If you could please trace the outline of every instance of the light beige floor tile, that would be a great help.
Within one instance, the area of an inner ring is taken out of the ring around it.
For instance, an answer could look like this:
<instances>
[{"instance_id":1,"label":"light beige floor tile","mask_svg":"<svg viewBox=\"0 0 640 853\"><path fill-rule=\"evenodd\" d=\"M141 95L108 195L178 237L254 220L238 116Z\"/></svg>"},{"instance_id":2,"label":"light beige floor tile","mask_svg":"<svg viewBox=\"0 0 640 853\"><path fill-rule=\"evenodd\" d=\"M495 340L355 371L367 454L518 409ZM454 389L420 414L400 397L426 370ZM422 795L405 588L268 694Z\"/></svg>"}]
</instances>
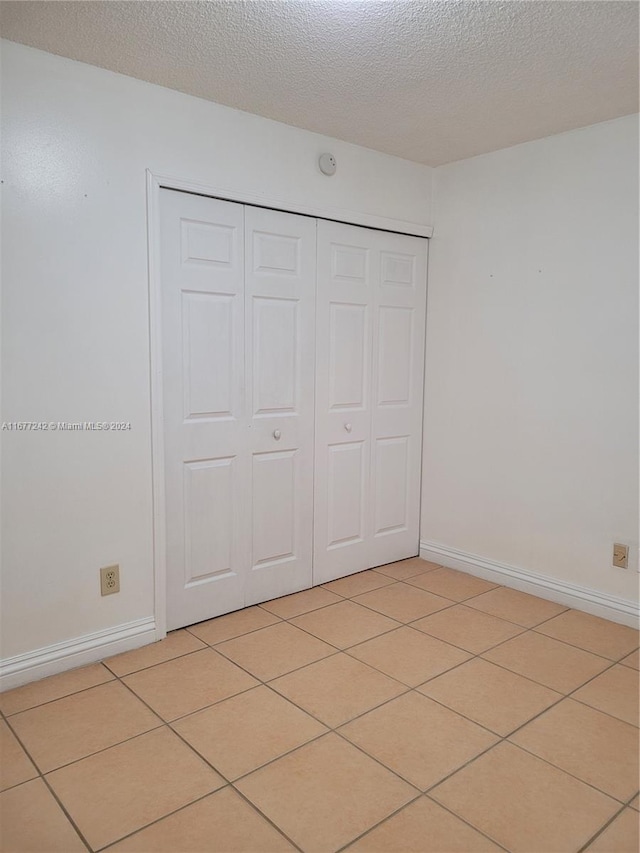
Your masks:
<instances>
[{"instance_id":1,"label":"light beige floor tile","mask_svg":"<svg viewBox=\"0 0 640 853\"><path fill-rule=\"evenodd\" d=\"M452 606L453 602L449 600L409 585L405 583L397 583L357 596L352 600L400 622L410 622L442 609Z\"/></svg>"},{"instance_id":2,"label":"light beige floor tile","mask_svg":"<svg viewBox=\"0 0 640 853\"><path fill-rule=\"evenodd\" d=\"M174 729L208 761L228 779L234 780L320 735L327 732L327 728L265 686L258 687L182 719L173 725Z\"/></svg>"},{"instance_id":3,"label":"light beige floor tile","mask_svg":"<svg viewBox=\"0 0 640 853\"><path fill-rule=\"evenodd\" d=\"M133 674L122 679L136 694L164 719L170 721L205 707L255 686L256 680L212 649L205 649Z\"/></svg>"},{"instance_id":4,"label":"light beige floor tile","mask_svg":"<svg viewBox=\"0 0 640 853\"><path fill-rule=\"evenodd\" d=\"M37 770L5 722L0 719L0 791L4 790L34 778L38 775Z\"/></svg>"},{"instance_id":5,"label":"light beige floor tile","mask_svg":"<svg viewBox=\"0 0 640 853\"><path fill-rule=\"evenodd\" d=\"M469 654L437 639L406 626L349 649L349 654L405 684L414 687L439 674L469 659Z\"/></svg>"},{"instance_id":6,"label":"light beige floor tile","mask_svg":"<svg viewBox=\"0 0 640 853\"><path fill-rule=\"evenodd\" d=\"M536 757L503 742L462 769L430 792L431 796L513 853L562 853L579 850L620 807L616 801Z\"/></svg>"},{"instance_id":7,"label":"light beige floor tile","mask_svg":"<svg viewBox=\"0 0 640 853\"><path fill-rule=\"evenodd\" d=\"M354 839L416 796L417 791L335 734L329 734L258 770L236 784L240 791L307 853L332 853Z\"/></svg>"},{"instance_id":8,"label":"light beige floor tile","mask_svg":"<svg viewBox=\"0 0 640 853\"><path fill-rule=\"evenodd\" d=\"M0 694L0 710L7 716L80 691L114 679L113 674L105 667L99 663L55 675Z\"/></svg>"},{"instance_id":9,"label":"light beige floor tile","mask_svg":"<svg viewBox=\"0 0 640 853\"><path fill-rule=\"evenodd\" d=\"M406 686L345 654L338 654L315 663L273 681L269 685L331 727L337 726L406 691Z\"/></svg>"},{"instance_id":10,"label":"light beige floor tile","mask_svg":"<svg viewBox=\"0 0 640 853\"><path fill-rule=\"evenodd\" d=\"M74 853L88 850L41 778L37 779L6 791L0 795L0 849L6 853Z\"/></svg>"},{"instance_id":11,"label":"light beige floor tile","mask_svg":"<svg viewBox=\"0 0 640 853\"><path fill-rule=\"evenodd\" d=\"M640 848L639 825L638 815L629 809L625 809L620 815L616 817L602 833L586 849L586 853L637 853Z\"/></svg>"},{"instance_id":12,"label":"light beige floor tile","mask_svg":"<svg viewBox=\"0 0 640 853\"><path fill-rule=\"evenodd\" d=\"M384 633L400 626L398 622L351 601L342 600L338 603L303 615L291 620L292 624L336 647L343 649Z\"/></svg>"},{"instance_id":13,"label":"light beige floor tile","mask_svg":"<svg viewBox=\"0 0 640 853\"><path fill-rule=\"evenodd\" d=\"M640 671L640 650L637 650L621 660L620 663Z\"/></svg>"},{"instance_id":14,"label":"light beige floor tile","mask_svg":"<svg viewBox=\"0 0 640 853\"><path fill-rule=\"evenodd\" d=\"M441 565L424 560L418 557L414 557L405 560L392 563L377 567L373 570L395 580L402 581L410 577L413 577L424 572L433 571L442 567Z\"/></svg>"},{"instance_id":15,"label":"light beige floor tile","mask_svg":"<svg viewBox=\"0 0 640 853\"><path fill-rule=\"evenodd\" d=\"M334 648L290 624L281 622L277 624L229 641L217 646L218 650L263 681L267 681L334 653Z\"/></svg>"},{"instance_id":16,"label":"light beige floor tile","mask_svg":"<svg viewBox=\"0 0 640 853\"><path fill-rule=\"evenodd\" d=\"M500 587L467 601L468 605L484 612L529 628L535 626L567 609L566 607L516 590L504 587Z\"/></svg>"},{"instance_id":17,"label":"light beige floor tile","mask_svg":"<svg viewBox=\"0 0 640 853\"><path fill-rule=\"evenodd\" d=\"M631 801L630 805L633 809L640 810L640 794L639 794Z\"/></svg>"},{"instance_id":18,"label":"light beige floor tile","mask_svg":"<svg viewBox=\"0 0 640 853\"><path fill-rule=\"evenodd\" d=\"M341 597L322 587L314 587L314 588L266 602L260 605L264 609L284 619L289 619L317 609L340 601Z\"/></svg>"},{"instance_id":19,"label":"light beige floor tile","mask_svg":"<svg viewBox=\"0 0 640 853\"><path fill-rule=\"evenodd\" d=\"M188 631L209 645L214 645L276 623L280 621L279 617L259 607L255 606L241 610L190 626Z\"/></svg>"},{"instance_id":20,"label":"light beige floor tile","mask_svg":"<svg viewBox=\"0 0 640 853\"><path fill-rule=\"evenodd\" d=\"M415 692L410 692L364 715L340 728L340 733L413 785L423 790L429 788L499 740L494 735L450 710Z\"/></svg>"},{"instance_id":21,"label":"light beige floor tile","mask_svg":"<svg viewBox=\"0 0 640 853\"><path fill-rule=\"evenodd\" d=\"M185 630L178 630L168 634L166 638L160 641L107 659L104 663L114 673L118 676L123 676L165 661L179 657L205 647L204 643Z\"/></svg>"},{"instance_id":22,"label":"light beige floor tile","mask_svg":"<svg viewBox=\"0 0 640 853\"><path fill-rule=\"evenodd\" d=\"M93 848L100 848L125 836L185 805L223 786L224 782L214 771L172 732L163 727L87 758L49 774L47 779L76 824Z\"/></svg>"},{"instance_id":23,"label":"light beige floor tile","mask_svg":"<svg viewBox=\"0 0 640 853\"><path fill-rule=\"evenodd\" d=\"M639 726L640 674L632 669L624 666L616 665L586 684L573 694L574 698L590 706L612 715L634 726Z\"/></svg>"},{"instance_id":24,"label":"light beige floor tile","mask_svg":"<svg viewBox=\"0 0 640 853\"><path fill-rule=\"evenodd\" d=\"M393 583L394 579L378 572L371 570L361 572L324 584L323 587L336 594L349 598Z\"/></svg>"},{"instance_id":25,"label":"light beige floor tile","mask_svg":"<svg viewBox=\"0 0 640 853\"><path fill-rule=\"evenodd\" d=\"M425 590L455 601L462 601L478 595L497 587L498 585L466 573L447 568L442 568L435 571L422 574L407 580L409 584L417 586Z\"/></svg>"},{"instance_id":26,"label":"light beige floor tile","mask_svg":"<svg viewBox=\"0 0 640 853\"><path fill-rule=\"evenodd\" d=\"M605 659L534 632L526 632L483 654L484 658L553 689L563 693L570 692L601 672L611 664Z\"/></svg>"},{"instance_id":27,"label":"light beige floor tile","mask_svg":"<svg viewBox=\"0 0 640 853\"><path fill-rule=\"evenodd\" d=\"M621 801L626 801L638 790L639 766L639 733L637 728L570 699L565 699L511 736L511 741L573 775Z\"/></svg>"},{"instance_id":28,"label":"light beige floor tile","mask_svg":"<svg viewBox=\"0 0 640 853\"><path fill-rule=\"evenodd\" d=\"M444 853L499 853L501 848L424 795L406 806L401 811L378 826L348 848L349 853Z\"/></svg>"},{"instance_id":29,"label":"light beige floor tile","mask_svg":"<svg viewBox=\"0 0 640 853\"><path fill-rule=\"evenodd\" d=\"M422 631L475 654L479 654L500 643L517 635L526 629L522 627L463 605L458 605L438 612L412 623L412 627Z\"/></svg>"},{"instance_id":30,"label":"light beige floor tile","mask_svg":"<svg viewBox=\"0 0 640 853\"><path fill-rule=\"evenodd\" d=\"M576 646L611 660L618 660L639 647L640 643L638 631L626 626L576 610L568 610L535 629L546 635Z\"/></svg>"},{"instance_id":31,"label":"light beige floor tile","mask_svg":"<svg viewBox=\"0 0 640 853\"><path fill-rule=\"evenodd\" d=\"M203 853L207 851L220 851L226 853L283 853L296 850L282 835L232 789L225 788L194 803L107 849L111 853L192 853Z\"/></svg>"},{"instance_id":32,"label":"light beige floor tile","mask_svg":"<svg viewBox=\"0 0 640 853\"><path fill-rule=\"evenodd\" d=\"M126 740L161 725L162 721L118 681L113 681L20 713L11 718L15 731L40 769L44 773Z\"/></svg>"},{"instance_id":33,"label":"light beige floor tile","mask_svg":"<svg viewBox=\"0 0 640 853\"><path fill-rule=\"evenodd\" d=\"M419 691L504 737L563 697L561 694L481 659L476 658L426 683Z\"/></svg>"}]
</instances>

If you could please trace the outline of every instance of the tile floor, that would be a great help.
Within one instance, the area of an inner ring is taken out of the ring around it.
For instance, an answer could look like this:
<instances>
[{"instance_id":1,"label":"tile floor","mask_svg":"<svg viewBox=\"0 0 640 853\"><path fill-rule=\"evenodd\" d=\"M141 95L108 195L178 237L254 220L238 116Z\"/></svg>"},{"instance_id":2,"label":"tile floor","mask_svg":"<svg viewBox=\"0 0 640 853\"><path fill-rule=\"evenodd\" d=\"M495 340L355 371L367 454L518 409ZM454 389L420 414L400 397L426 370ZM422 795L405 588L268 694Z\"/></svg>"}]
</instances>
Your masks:
<instances>
[{"instance_id":1,"label":"tile floor","mask_svg":"<svg viewBox=\"0 0 640 853\"><path fill-rule=\"evenodd\" d=\"M505 850L515 853L638 853L638 633L631 629L414 558L372 570L171 633L162 642L1 694L0 848L3 853L97 851L195 853L269 853L273 851L416 853L478 853Z\"/></svg>"}]
</instances>

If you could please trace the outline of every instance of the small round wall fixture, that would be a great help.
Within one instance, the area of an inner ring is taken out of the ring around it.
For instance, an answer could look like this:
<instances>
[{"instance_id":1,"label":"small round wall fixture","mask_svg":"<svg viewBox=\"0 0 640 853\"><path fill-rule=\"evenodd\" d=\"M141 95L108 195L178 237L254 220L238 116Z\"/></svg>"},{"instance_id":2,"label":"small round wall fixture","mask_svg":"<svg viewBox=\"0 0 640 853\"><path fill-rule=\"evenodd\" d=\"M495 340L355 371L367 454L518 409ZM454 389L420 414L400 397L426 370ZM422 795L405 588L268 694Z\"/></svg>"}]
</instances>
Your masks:
<instances>
[{"instance_id":1,"label":"small round wall fixture","mask_svg":"<svg viewBox=\"0 0 640 853\"><path fill-rule=\"evenodd\" d=\"M335 174L337 166L336 159L331 153L324 153L319 158L319 168L322 173L327 176L332 176Z\"/></svg>"}]
</instances>

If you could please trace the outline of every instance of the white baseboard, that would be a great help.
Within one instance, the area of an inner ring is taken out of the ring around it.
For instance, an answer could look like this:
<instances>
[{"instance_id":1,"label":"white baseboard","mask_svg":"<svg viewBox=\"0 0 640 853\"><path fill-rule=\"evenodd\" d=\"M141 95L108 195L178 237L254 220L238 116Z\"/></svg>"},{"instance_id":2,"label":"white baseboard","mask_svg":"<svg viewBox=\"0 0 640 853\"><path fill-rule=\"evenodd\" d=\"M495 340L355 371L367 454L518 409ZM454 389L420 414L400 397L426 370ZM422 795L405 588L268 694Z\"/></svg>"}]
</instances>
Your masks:
<instances>
[{"instance_id":1,"label":"white baseboard","mask_svg":"<svg viewBox=\"0 0 640 853\"><path fill-rule=\"evenodd\" d=\"M420 541L420 558L455 569L595 615L626 625L637 628L640 617L640 608L637 601L618 598L592 589L542 575L452 548L434 542Z\"/></svg>"},{"instance_id":2,"label":"white baseboard","mask_svg":"<svg viewBox=\"0 0 640 853\"><path fill-rule=\"evenodd\" d=\"M158 639L154 617L148 617L45 647L0 661L0 692L71 669L101 660L107 657L142 646Z\"/></svg>"}]
</instances>

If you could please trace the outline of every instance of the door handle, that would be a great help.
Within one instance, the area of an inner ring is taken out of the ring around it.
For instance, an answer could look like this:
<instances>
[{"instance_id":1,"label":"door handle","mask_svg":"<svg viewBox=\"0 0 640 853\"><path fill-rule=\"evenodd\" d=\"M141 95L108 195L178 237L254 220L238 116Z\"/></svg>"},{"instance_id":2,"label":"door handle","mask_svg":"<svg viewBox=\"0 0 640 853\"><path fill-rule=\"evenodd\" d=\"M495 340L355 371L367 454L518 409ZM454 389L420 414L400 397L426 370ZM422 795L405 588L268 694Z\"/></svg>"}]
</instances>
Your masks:
<instances>
[{"instance_id":1,"label":"door handle","mask_svg":"<svg viewBox=\"0 0 640 853\"><path fill-rule=\"evenodd\" d=\"M281 436L281 432L279 429L275 429L273 433L273 437L276 441L280 440Z\"/></svg>"},{"instance_id":2,"label":"door handle","mask_svg":"<svg viewBox=\"0 0 640 853\"><path fill-rule=\"evenodd\" d=\"M346 431L350 433L352 430L352 424L350 423L345 423L344 427Z\"/></svg>"}]
</instances>

